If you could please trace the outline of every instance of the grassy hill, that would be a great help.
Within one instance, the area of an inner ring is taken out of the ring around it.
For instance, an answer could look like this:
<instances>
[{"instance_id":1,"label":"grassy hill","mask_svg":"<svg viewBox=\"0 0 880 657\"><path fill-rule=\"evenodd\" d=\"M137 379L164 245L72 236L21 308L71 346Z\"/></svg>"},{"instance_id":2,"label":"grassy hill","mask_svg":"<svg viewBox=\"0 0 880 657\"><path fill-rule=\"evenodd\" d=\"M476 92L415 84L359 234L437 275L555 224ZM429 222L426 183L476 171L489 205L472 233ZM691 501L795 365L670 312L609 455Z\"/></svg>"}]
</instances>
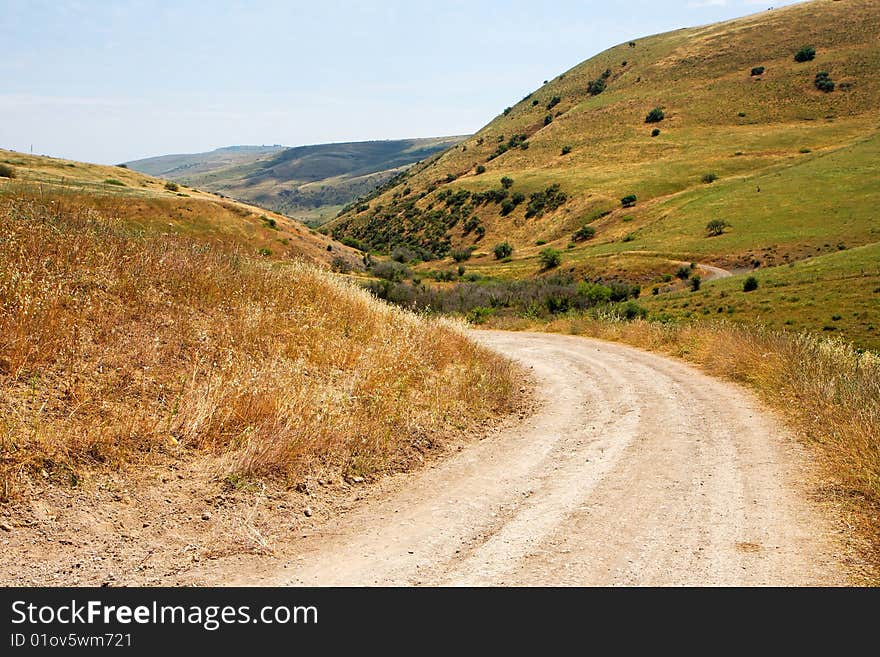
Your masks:
<instances>
[{"instance_id":1,"label":"grassy hill","mask_svg":"<svg viewBox=\"0 0 880 657\"><path fill-rule=\"evenodd\" d=\"M523 279L563 274L575 280L623 281L643 288L640 302L656 315L684 319L719 311L730 319L838 331L865 346L880 347L879 276L871 245L880 242L880 229L875 210L880 197L880 123L880 5L869 0L817 0L722 23L641 38L616 46L558 76L507 109L476 134L434 160L407 171L395 183L356 204L327 227L338 238L353 238L382 253L401 247L441 261L418 266L415 271L455 268L448 255L455 250L473 251L465 264L469 273L493 279ZM673 277L683 262L716 266L732 272L734 277L709 281L705 271L700 291ZM559 251L560 265L546 268L539 255L549 247ZM513 246L511 257L496 260L492 248L503 241ZM743 281L754 274L759 290L743 292ZM724 231L714 236L706 228L715 219ZM806 46L814 55L795 57Z\"/></svg>"},{"instance_id":2,"label":"grassy hill","mask_svg":"<svg viewBox=\"0 0 880 657\"><path fill-rule=\"evenodd\" d=\"M366 194L416 162L427 159L462 140L462 136L435 138L328 144L289 148L267 147L237 147L189 156L166 156L127 163L133 169L166 177L190 185L256 204L297 219L312 223L321 223L335 216L341 208L360 196Z\"/></svg>"},{"instance_id":3,"label":"grassy hill","mask_svg":"<svg viewBox=\"0 0 880 657\"><path fill-rule=\"evenodd\" d=\"M210 473L222 461L216 487L264 475L290 480L319 472L366 475L409 463L422 450L510 408L519 389L511 363L476 345L450 322L422 318L381 303L325 266L333 258L355 259L355 252L284 217L183 187L167 189L164 182L129 170L1 151L0 156L0 382L0 505L18 503L49 485L78 486L97 471L131 473L129 467L199 460Z\"/></svg>"},{"instance_id":4,"label":"grassy hill","mask_svg":"<svg viewBox=\"0 0 880 657\"><path fill-rule=\"evenodd\" d=\"M13 177L0 175L0 198L30 198L45 202L53 201L63 207L89 209L115 218L131 228L151 233L180 235L226 243L248 253L271 259L303 258L317 264L328 265L338 256L354 266L360 259L356 252L280 214L138 173L127 168L104 166L0 150L0 174L5 173Z\"/></svg>"},{"instance_id":5,"label":"grassy hill","mask_svg":"<svg viewBox=\"0 0 880 657\"><path fill-rule=\"evenodd\" d=\"M126 163L133 169L152 176L174 179L201 174L210 171L225 167L249 163L262 157L284 150L284 146L276 145L270 146L243 145L219 148L208 152L189 154L174 154L141 159Z\"/></svg>"}]
</instances>

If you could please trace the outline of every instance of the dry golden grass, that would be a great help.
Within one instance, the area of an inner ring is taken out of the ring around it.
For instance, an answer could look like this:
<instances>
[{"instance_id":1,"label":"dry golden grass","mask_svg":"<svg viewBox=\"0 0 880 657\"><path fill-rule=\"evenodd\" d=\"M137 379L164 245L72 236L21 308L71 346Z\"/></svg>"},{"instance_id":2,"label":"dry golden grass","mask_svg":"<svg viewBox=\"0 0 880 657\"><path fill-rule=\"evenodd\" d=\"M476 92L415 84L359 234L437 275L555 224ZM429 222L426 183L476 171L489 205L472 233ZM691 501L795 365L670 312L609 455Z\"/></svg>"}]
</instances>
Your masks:
<instances>
[{"instance_id":1,"label":"dry golden grass","mask_svg":"<svg viewBox=\"0 0 880 657\"><path fill-rule=\"evenodd\" d=\"M142 461L152 453L186 453L197 449L227 456L227 474L236 478L263 475L294 478L314 468L365 474L390 466L433 435L506 411L514 401L514 372L510 363L473 344L452 323L422 318L377 302L357 287L305 263L274 264L247 257L235 241L145 233L83 206L69 207L33 199L4 198L0 200L0 422L0 495L11 500L19 483L36 472L74 482L92 466L114 467Z\"/></svg>"},{"instance_id":2,"label":"dry golden grass","mask_svg":"<svg viewBox=\"0 0 880 657\"><path fill-rule=\"evenodd\" d=\"M710 373L743 383L757 391L766 402L788 419L800 433L822 449L834 477L859 512L863 528L873 544L873 558L880 563L880 356L873 352L859 350L844 341L763 328L721 323L703 323L689 325L577 317L560 319L544 324L513 318L493 320L492 327L520 330L541 330L582 335L629 344L643 349L669 354L695 363Z\"/></svg>"}]
</instances>

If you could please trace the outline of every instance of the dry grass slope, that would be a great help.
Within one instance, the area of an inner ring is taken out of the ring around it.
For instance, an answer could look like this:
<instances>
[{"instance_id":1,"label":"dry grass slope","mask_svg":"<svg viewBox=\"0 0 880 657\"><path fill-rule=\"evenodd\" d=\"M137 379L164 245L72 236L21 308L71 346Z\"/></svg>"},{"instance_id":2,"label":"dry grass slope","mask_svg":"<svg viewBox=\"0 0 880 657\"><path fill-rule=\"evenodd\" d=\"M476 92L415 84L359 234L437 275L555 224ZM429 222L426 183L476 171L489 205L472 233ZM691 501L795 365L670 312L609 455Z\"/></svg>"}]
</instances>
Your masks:
<instances>
[{"instance_id":1,"label":"dry grass slope","mask_svg":"<svg viewBox=\"0 0 880 657\"><path fill-rule=\"evenodd\" d=\"M75 484L92 466L118 467L147 460L153 454L226 454L230 479L262 475L294 478L314 468L367 475L406 459L411 448L444 432L507 410L514 397L514 372L508 362L471 343L455 326L441 320L427 320L380 303L341 279L301 262L281 264L250 257L236 242L145 232L90 208L27 199L0 198L0 367L0 472L3 500L14 499L19 483L36 473L56 481Z\"/></svg>"}]
</instances>

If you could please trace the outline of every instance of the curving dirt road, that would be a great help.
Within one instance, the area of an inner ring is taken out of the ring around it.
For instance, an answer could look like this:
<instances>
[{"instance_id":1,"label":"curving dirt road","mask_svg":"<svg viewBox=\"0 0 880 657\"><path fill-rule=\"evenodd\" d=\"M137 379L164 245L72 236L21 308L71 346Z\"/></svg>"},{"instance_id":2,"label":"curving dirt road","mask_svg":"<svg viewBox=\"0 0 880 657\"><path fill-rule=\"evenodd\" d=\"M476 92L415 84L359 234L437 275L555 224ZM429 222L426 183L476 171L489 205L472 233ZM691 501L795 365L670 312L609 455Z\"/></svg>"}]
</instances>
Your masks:
<instances>
[{"instance_id":1,"label":"curving dirt road","mask_svg":"<svg viewBox=\"0 0 880 657\"><path fill-rule=\"evenodd\" d=\"M803 482L810 481L809 463L796 442L743 389L707 376L682 363L622 346L577 337L548 334L476 332L475 338L533 369L541 395L540 411L522 423L500 431L408 479L405 485L370 501L302 543L303 554L296 564L260 583L322 585L822 585L847 583L830 522L808 499ZM249 583L248 573L241 573L239 583Z\"/></svg>"}]
</instances>

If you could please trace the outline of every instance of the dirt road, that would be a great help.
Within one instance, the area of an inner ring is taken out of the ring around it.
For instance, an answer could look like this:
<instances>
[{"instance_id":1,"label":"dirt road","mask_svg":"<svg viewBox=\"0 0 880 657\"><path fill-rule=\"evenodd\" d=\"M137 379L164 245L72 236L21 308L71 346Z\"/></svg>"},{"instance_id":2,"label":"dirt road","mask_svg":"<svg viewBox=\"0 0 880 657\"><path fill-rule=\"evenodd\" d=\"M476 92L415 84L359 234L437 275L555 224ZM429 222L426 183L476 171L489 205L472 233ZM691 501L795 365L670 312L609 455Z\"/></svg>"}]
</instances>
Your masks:
<instances>
[{"instance_id":1,"label":"dirt road","mask_svg":"<svg viewBox=\"0 0 880 657\"><path fill-rule=\"evenodd\" d=\"M799 445L742 389L702 374L685 364L622 346L570 336L477 331L477 339L532 368L541 392L541 410L524 422L505 428L434 466L408 477L405 485L373 499L299 544L301 557L281 572L259 580L261 584L354 585L771 585L846 584L832 525L806 497L811 468ZM252 574L244 570L232 583L253 583Z\"/></svg>"}]
</instances>

